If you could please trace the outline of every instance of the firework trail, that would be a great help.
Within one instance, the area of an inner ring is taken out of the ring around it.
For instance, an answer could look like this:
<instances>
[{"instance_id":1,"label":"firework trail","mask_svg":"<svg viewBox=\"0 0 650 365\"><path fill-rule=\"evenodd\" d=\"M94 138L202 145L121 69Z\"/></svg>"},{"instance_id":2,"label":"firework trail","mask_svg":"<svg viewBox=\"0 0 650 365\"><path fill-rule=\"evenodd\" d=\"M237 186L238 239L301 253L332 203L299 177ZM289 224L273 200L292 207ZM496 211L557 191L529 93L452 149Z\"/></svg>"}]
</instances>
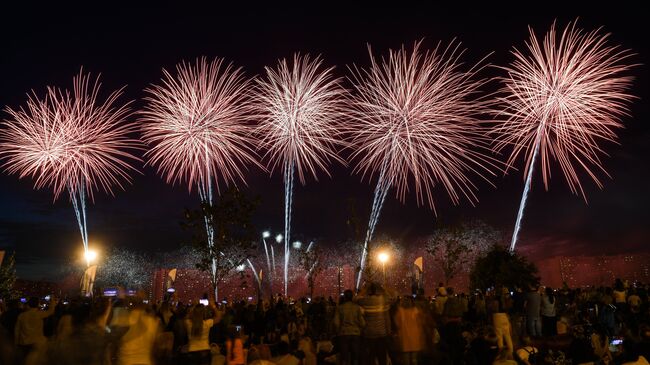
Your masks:
<instances>
[{"instance_id":1,"label":"firework trail","mask_svg":"<svg viewBox=\"0 0 650 365\"><path fill-rule=\"evenodd\" d=\"M271 245L271 254L272 258L273 274L275 278L276 272L276 263L274 249L273 245Z\"/></svg>"},{"instance_id":2,"label":"firework trail","mask_svg":"<svg viewBox=\"0 0 650 365\"><path fill-rule=\"evenodd\" d=\"M258 285L258 293L261 293L261 280L253 264L250 259L247 259L247 262L254 275L255 278Z\"/></svg>"},{"instance_id":3,"label":"firework trail","mask_svg":"<svg viewBox=\"0 0 650 365\"><path fill-rule=\"evenodd\" d=\"M158 172L171 184L178 182L187 183L189 191L196 186L202 203L212 207L214 182L218 193L220 179L227 186L244 180L243 167L249 164L260 166L257 162L252 147L252 128L249 122L253 109L248 91L251 85L240 68L236 68L231 64L225 65L223 60L218 58L209 63L203 58L192 64L183 62L176 66L176 76L165 70L161 85L153 85L145 91L149 94L146 107L141 113L143 140L152 147L147 153L148 163L157 167ZM214 233L211 218L206 214L205 221L208 244L214 246ZM216 276L216 264L213 258L212 275Z\"/></svg>"},{"instance_id":4,"label":"firework trail","mask_svg":"<svg viewBox=\"0 0 650 365\"><path fill-rule=\"evenodd\" d=\"M124 188L123 182L131 183L129 172L137 171L126 161L138 159L128 151L140 148L138 141L128 137L134 130L134 125L126 121L129 115L128 105L116 106L117 99L121 96L123 88L113 92L103 102L99 100L100 78L91 79L90 74L84 75L82 70L73 80L73 91L48 86L45 96L41 98L34 93L28 96L27 106L19 109L5 108L10 118L2 123L5 128L0 131L0 156L5 160L3 166L9 174L17 174L19 178L32 177L35 189L46 187L53 188L55 201L64 190L68 191L79 227L85 253L89 252L86 207L88 198L94 200L94 191L100 188L113 196L113 186Z\"/></svg>"},{"instance_id":5,"label":"firework trail","mask_svg":"<svg viewBox=\"0 0 650 365\"><path fill-rule=\"evenodd\" d=\"M335 146L341 143L341 138L337 138L340 130L339 123L344 114L345 92L340 85L341 80L333 76L333 68L322 69L320 58L311 59L308 55L302 56L295 54L292 63L283 58L274 69L267 67L265 78L258 80L256 91L260 122L257 131L261 141L261 147L267 151L264 156L271 171L282 168L285 190L284 274L284 292L287 296L288 278L288 269L290 254L290 238L294 175L296 171L302 184L305 184L305 175L310 174L316 179L316 171L320 169L327 173L327 165L331 159L344 163L336 154Z\"/></svg>"},{"instance_id":6,"label":"firework trail","mask_svg":"<svg viewBox=\"0 0 650 365\"><path fill-rule=\"evenodd\" d=\"M474 76L482 67L476 66L462 72L460 58L463 53L459 43L453 41L446 48L439 45L432 51L421 52L420 48L421 42L416 42L411 53L403 47L398 51L390 50L387 58L376 59L369 48L371 65L367 70L353 67L351 81L356 92L352 98L353 120L350 131L354 148L352 158L357 161L355 172L371 179L376 174L378 178L374 194L373 204L361 257L361 269L357 278L357 289L360 284L367 257L368 245L372 238L383 204L390 189L395 187L397 197L403 202L409 187L409 180L414 184L418 204L426 202L435 211L433 188L438 184L442 185L453 203L457 205L463 196L473 204L477 200L474 192L476 188L468 176L473 174L485 179L485 173L493 175L490 169L497 164L489 157L488 140L484 133L481 121L476 117L488 110L489 102L475 96L485 80L474 80Z\"/></svg>"},{"instance_id":7,"label":"firework trail","mask_svg":"<svg viewBox=\"0 0 650 365\"><path fill-rule=\"evenodd\" d=\"M537 159L541 157L543 182L547 191L550 178L551 157L558 162L572 193L581 195L586 202L586 196L578 175L580 169L591 178L600 189L603 185L595 174L600 171L607 175L601 163L601 154L605 154L598 144L599 140L616 141L615 129L623 127L618 118L628 114L628 105L634 97L627 92L631 85L632 77L621 75L634 66L625 62L634 54L617 46L608 45L609 34L601 35L599 29L588 33L576 27L576 22L571 22L558 37L554 23L541 44L530 27L530 38L526 45L527 52L514 49L512 53L515 59L508 67L503 67L509 76L502 78L504 96L501 100L504 109L498 113L506 119L495 131L497 136L496 151L500 151L512 144L513 149L507 161L508 167L512 166L521 153L525 155L525 185L509 250L514 251L518 238L528 193L531 187L532 177Z\"/></svg>"},{"instance_id":8,"label":"firework trail","mask_svg":"<svg viewBox=\"0 0 650 365\"><path fill-rule=\"evenodd\" d=\"M266 238L270 237L270 233L268 231L264 231L262 235L262 239L264 247L266 259L270 285L272 286L273 279L272 274L273 276L273 270L271 265L271 261L268 248L268 245L266 241Z\"/></svg>"}]
</instances>

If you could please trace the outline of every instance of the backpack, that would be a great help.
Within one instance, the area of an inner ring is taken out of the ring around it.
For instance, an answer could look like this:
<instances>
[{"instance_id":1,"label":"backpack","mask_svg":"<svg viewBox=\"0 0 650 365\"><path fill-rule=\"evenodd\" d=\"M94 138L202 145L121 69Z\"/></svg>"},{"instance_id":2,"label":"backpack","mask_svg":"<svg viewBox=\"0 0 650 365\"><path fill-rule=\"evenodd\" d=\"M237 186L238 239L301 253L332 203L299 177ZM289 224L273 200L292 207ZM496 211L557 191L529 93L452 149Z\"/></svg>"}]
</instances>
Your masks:
<instances>
[{"instance_id":1,"label":"backpack","mask_svg":"<svg viewBox=\"0 0 650 365\"><path fill-rule=\"evenodd\" d=\"M532 351L530 351L525 347L521 349L524 350L528 355L528 363L532 365L536 365L537 364L542 362L540 361L539 360L539 350L535 349L534 347ZM517 354L516 359L517 357L517 363L520 364L525 364L525 363Z\"/></svg>"}]
</instances>

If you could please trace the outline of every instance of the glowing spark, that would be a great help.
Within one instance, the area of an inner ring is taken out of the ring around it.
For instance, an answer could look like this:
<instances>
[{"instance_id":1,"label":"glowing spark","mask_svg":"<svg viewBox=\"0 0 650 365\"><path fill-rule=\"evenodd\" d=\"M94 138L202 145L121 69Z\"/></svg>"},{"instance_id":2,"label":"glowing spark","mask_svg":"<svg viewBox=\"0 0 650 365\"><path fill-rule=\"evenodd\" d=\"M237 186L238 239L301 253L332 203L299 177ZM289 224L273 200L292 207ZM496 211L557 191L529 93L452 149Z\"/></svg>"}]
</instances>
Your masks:
<instances>
[{"instance_id":1,"label":"glowing spark","mask_svg":"<svg viewBox=\"0 0 650 365\"><path fill-rule=\"evenodd\" d=\"M513 49L515 60L507 67L502 68L509 74L501 80L504 85L503 110L499 113L506 119L496 130L498 140L494 147L499 152L507 146L513 145L507 164L512 167L521 154L525 155L525 187L518 213L510 249L514 250L516 244L527 197L537 156L541 156L543 182L547 191L551 172L551 158L558 162L572 193L582 195L586 202L586 195L579 177L579 170L585 172L600 189L603 185L597 176L598 170L607 175L599 157L605 154L598 144L600 140L616 142L615 129L623 127L618 118L628 114L628 105L634 97L627 92L631 85L632 77L620 75L635 66L625 63L633 53L608 44L608 34L600 35L598 30L587 33L577 28L574 21L566 27L559 38L553 25L541 44L530 27L530 40L526 44L528 53Z\"/></svg>"}]
</instances>

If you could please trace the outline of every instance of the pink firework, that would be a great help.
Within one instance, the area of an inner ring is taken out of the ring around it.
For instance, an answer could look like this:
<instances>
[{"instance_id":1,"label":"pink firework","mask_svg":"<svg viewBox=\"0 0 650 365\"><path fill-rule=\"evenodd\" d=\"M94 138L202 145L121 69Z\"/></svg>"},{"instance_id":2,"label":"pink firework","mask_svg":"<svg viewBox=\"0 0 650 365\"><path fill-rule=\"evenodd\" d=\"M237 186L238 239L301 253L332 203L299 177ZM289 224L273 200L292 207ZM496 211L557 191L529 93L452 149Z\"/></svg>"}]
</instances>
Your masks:
<instances>
[{"instance_id":1,"label":"pink firework","mask_svg":"<svg viewBox=\"0 0 650 365\"><path fill-rule=\"evenodd\" d=\"M499 140L495 148L499 151L510 145L515 146L506 163L511 167L522 152L526 158L526 170L534 163L533 156L537 143L541 154L543 181L547 190L550 178L551 158L557 161L572 192L586 198L577 169L582 169L602 189L602 184L597 175L597 170L605 173L600 160L600 155L604 154L598 144L598 140L616 141L615 129L621 128L620 117L627 114L629 103L634 97L627 92L631 85L632 77L621 75L634 66L625 62L633 53L607 44L609 34L601 35L598 30L587 33L577 28L575 21L566 27L558 39L554 24L541 45L530 27L530 39L526 46L528 53L513 49L514 60L509 67L503 67L509 76L502 79L504 85L503 114L507 119L496 131Z\"/></svg>"},{"instance_id":2,"label":"pink firework","mask_svg":"<svg viewBox=\"0 0 650 365\"><path fill-rule=\"evenodd\" d=\"M276 69L266 67L266 78L258 80L257 91L258 112L260 121L257 131L261 139L261 148L267 151L265 156L270 169L274 170L280 166L285 170L289 166L295 167L301 182L305 183L305 175L310 174L317 180L317 170L321 170L328 174L327 165L330 160L344 161L336 154L336 145L341 145L340 132L340 122L344 114L344 99L345 91L340 84L340 79L333 76L333 67L323 69L321 58L310 59L309 55L302 56L295 54L291 66L285 58L279 62Z\"/></svg>"},{"instance_id":3,"label":"pink firework","mask_svg":"<svg viewBox=\"0 0 650 365\"><path fill-rule=\"evenodd\" d=\"M442 185L455 205L463 196L473 203L476 199L474 186L469 175L477 175L483 178L495 164L489 156L488 142L478 116L487 111L488 103L477 95L484 81L473 79L480 66L462 71L460 59L463 53L459 43L453 42L445 48L438 47L430 52L420 52L421 42L416 42L411 53L403 47L397 51L391 50L387 59L376 60L370 51L371 64L368 69L353 68L352 82L356 91L351 102L354 110L350 131L354 148L352 158L357 161L355 171L370 179L376 175L377 182L371 215L361 257L361 270L357 280L357 289L361 283L361 274L365 265L368 242L372 239L386 195L391 188L395 187L398 198L404 201L410 185L413 186L419 204L426 200L435 213L433 190L437 185Z\"/></svg>"},{"instance_id":4,"label":"pink firework","mask_svg":"<svg viewBox=\"0 0 650 365\"><path fill-rule=\"evenodd\" d=\"M235 68L232 64L224 65L224 61L218 58L209 63L203 57L194 64L182 63L176 66L177 72L175 76L165 70L161 85L155 85L146 90L150 95L145 99L148 103L141 115L143 134L145 142L152 146L147 154L149 163L157 167L168 183L187 182L189 190L198 185L201 190L208 191L213 179L217 184L221 178L226 185L244 180L243 167L249 164L257 164L252 148L253 142L253 132L250 123L252 108L249 96L250 82L244 75L241 68Z\"/></svg>"},{"instance_id":5,"label":"pink firework","mask_svg":"<svg viewBox=\"0 0 650 365\"><path fill-rule=\"evenodd\" d=\"M291 216L294 170L297 170L300 181L305 184L305 175L309 174L316 178L317 170L322 170L329 175L326 167L331 159L343 162L336 152L336 146L342 143L340 123L345 114L345 90L340 86L340 79L333 77L333 68L321 68L322 61L318 58L312 59L307 55L303 56L295 54L291 66L285 58L279 62L276 69L266 67L266 78L258 80L256 100L260 122L257 131L260 138L261 148L266 150L265 157L272 171L281 166L285 182L284 286L285 296L288 289L288 269L290 254L290 238Z\"/></svg>"},{"instance_id":6,"label":"pink firework","mask_svg":"<svg viewBox=\"0 0 650 365\"><path fill-rule=\"evenodd\" d=\"M377 174L382 183L396 188L398 199L404 200L412 183L419 203L426 201L434 211L433 188L440 183L444 188L455 205L463 195L472 202L476 201L475 188L470 179L471 174L482 176L494 164L486 150L487 142L477 116L485 112L487 103L476 96L485 81L473 79L479 68L472 68L467 71L461 70L460 58L463 53L459 43L453 42L444 49L439 46L431 52L420 51L421 42L416 42L411 53L403 47L397 51L390 50L387 59L376 60L371 54L371 64L368 69L360 70L354 67L352 81L357 92L353 97L354 117L351 129L354 148L353 159L358 160L354 171L370 178Z\"/></svg>"},{"instance_id":7,"label":"pink firework","mask_svg":"<svg viewBox=\"0 0 650 365\"><path fill-rule=\"evenodd\" d=\"M126 105L115 107L116 101L122 93L122 89L113 92L102 103L97 99L100 88L99 77L92 82L90 76L81 74L73 79L74 88L72 92L48 86L46 95L41 99L35 94L29 96L26 108L15 109L5 108L11 118L3 122L4 128L0 132L0 154L5 160L3 167L11 174L16 174L21 178L29 176L33 178L35 188L52 187L56 199L64 189L69 189L70 194L87 194L92 197L94 191L100 186L105 192L112 194L114 185L123 188L123 181L130 182L129 172L136 171L127 161L139 160L128 151L140 148L138 141L129 137L134 130L134 125L125 120L130 115Z\"/></svg>"},{"instance_id":8,"label":"pink firework","mask_svg":"<svg viewBox=\"0 0 650 365\"><path fill-rule=\"evenodd\" d=\"M537 156L541 154L543 182L547 191L550 178L551 158L557 161L572 192L586 197L580 179L578 170L582 170L601 188L601 183L597 176L598 170L606 174L599 157L604 153L598 143L603 140L616 141L615 129L623 127L618 118L627 114L629 103L634 97L627 92L631 85L632 77L621 75L634 66L625 62L633 53L607 44L608 35L600 35L598 30L586 33L576 27L576 21L566 27L558 39L554 24L541 45L531 28L527 54L516 49L512 52L515 58L509 67L503 67L509 75L502 80L504 84L503 110L499 113L506 119L495 131L497 137L496 150L501 151L507 146L514 146L506 163L511 167L521 154L525 154L525 185L513 233L510 250L515 248Z\"/></svg>"}]
</instances>

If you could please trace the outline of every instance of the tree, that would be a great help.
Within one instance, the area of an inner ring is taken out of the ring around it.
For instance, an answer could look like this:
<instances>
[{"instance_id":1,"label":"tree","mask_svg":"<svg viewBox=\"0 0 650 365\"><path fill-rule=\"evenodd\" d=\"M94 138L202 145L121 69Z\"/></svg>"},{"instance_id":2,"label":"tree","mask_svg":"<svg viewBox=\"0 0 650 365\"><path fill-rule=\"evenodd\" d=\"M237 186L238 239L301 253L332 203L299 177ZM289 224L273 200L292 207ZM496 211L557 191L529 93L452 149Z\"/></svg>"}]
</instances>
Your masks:
<instances>
[{"instance_id":1,"label":"tree","mask_svg":"<svg viewBox=\"0 0 650 365\"><path fill-rule=\"evenodd\" d=\"M441 268L446 285L461 272L465 270L469 272L468 268L472 265L477 258L487 251L499 241L501 237L500 233L481 221L474 221L476 222L465 223L459 226L437 229L434 234L430 237L426 243L426 250L433 258L434 264Z\"/></svg>"},{"instance_id":2,"label":"tree","mask_svg":"<svg viewBox=\"0 0 650 365\"><path fill-rule=\"evenodd\" d=\"M310 298L313 298L315 282L315 278L320 274L324 267L322 249L321 251L320 246L312 245L312 247L308 247L308 249L301 250L299 253L299 259L301 268L307 272L306 276L310 293Z\"/></svg>"},{"instance_id":3,"label":"tree","mask_svg":"<svg viewBox=\"0 0 650 365\"><path fill-rule=\"evenodd\" d=\"M511 253L504 247L495 244L491 250L477 260L472 269L470 275L470 284L473 289L477 289L484 290L488 288L527 288L531 286L535 286L539 284L540 279L537 275L538 271L537 267L526 259L515 252Z\"/></svg>"},{"instance_id":4,"label":"tree","mask_svg":"<svg viewBox=\"0 0 650 365\"><path fill-rule=\"evenodd\" d=\"M4 259L0 264L0 297L6 300L11 298L14 292L13 287L16 280L15 259L15 252L9 257Z\"/></svg>"},{"instance_id":5,"label":"tree","mask_svg":"<svg viewBox=\"0 0 650 365\"><path fill-rule=\"evenodd\" d=\"M252 251L256 245L255 240L256 236L254 228L251 222L252 215L258 203L257 199L251 199L235 187L231 187L222 193L218 201L212 204L206 203L202 204L200 209L191 211L186 209L185 218L181 226L193 233L191 243L199 253L199 260L196 264L197 268L208 273L216 301L218 298L218 285L225 278L237 267L245 264L246 260L251 257ZM209 245L206 227L210 227L214 233L213 246Z\"/></svg>"}]
</instances>

